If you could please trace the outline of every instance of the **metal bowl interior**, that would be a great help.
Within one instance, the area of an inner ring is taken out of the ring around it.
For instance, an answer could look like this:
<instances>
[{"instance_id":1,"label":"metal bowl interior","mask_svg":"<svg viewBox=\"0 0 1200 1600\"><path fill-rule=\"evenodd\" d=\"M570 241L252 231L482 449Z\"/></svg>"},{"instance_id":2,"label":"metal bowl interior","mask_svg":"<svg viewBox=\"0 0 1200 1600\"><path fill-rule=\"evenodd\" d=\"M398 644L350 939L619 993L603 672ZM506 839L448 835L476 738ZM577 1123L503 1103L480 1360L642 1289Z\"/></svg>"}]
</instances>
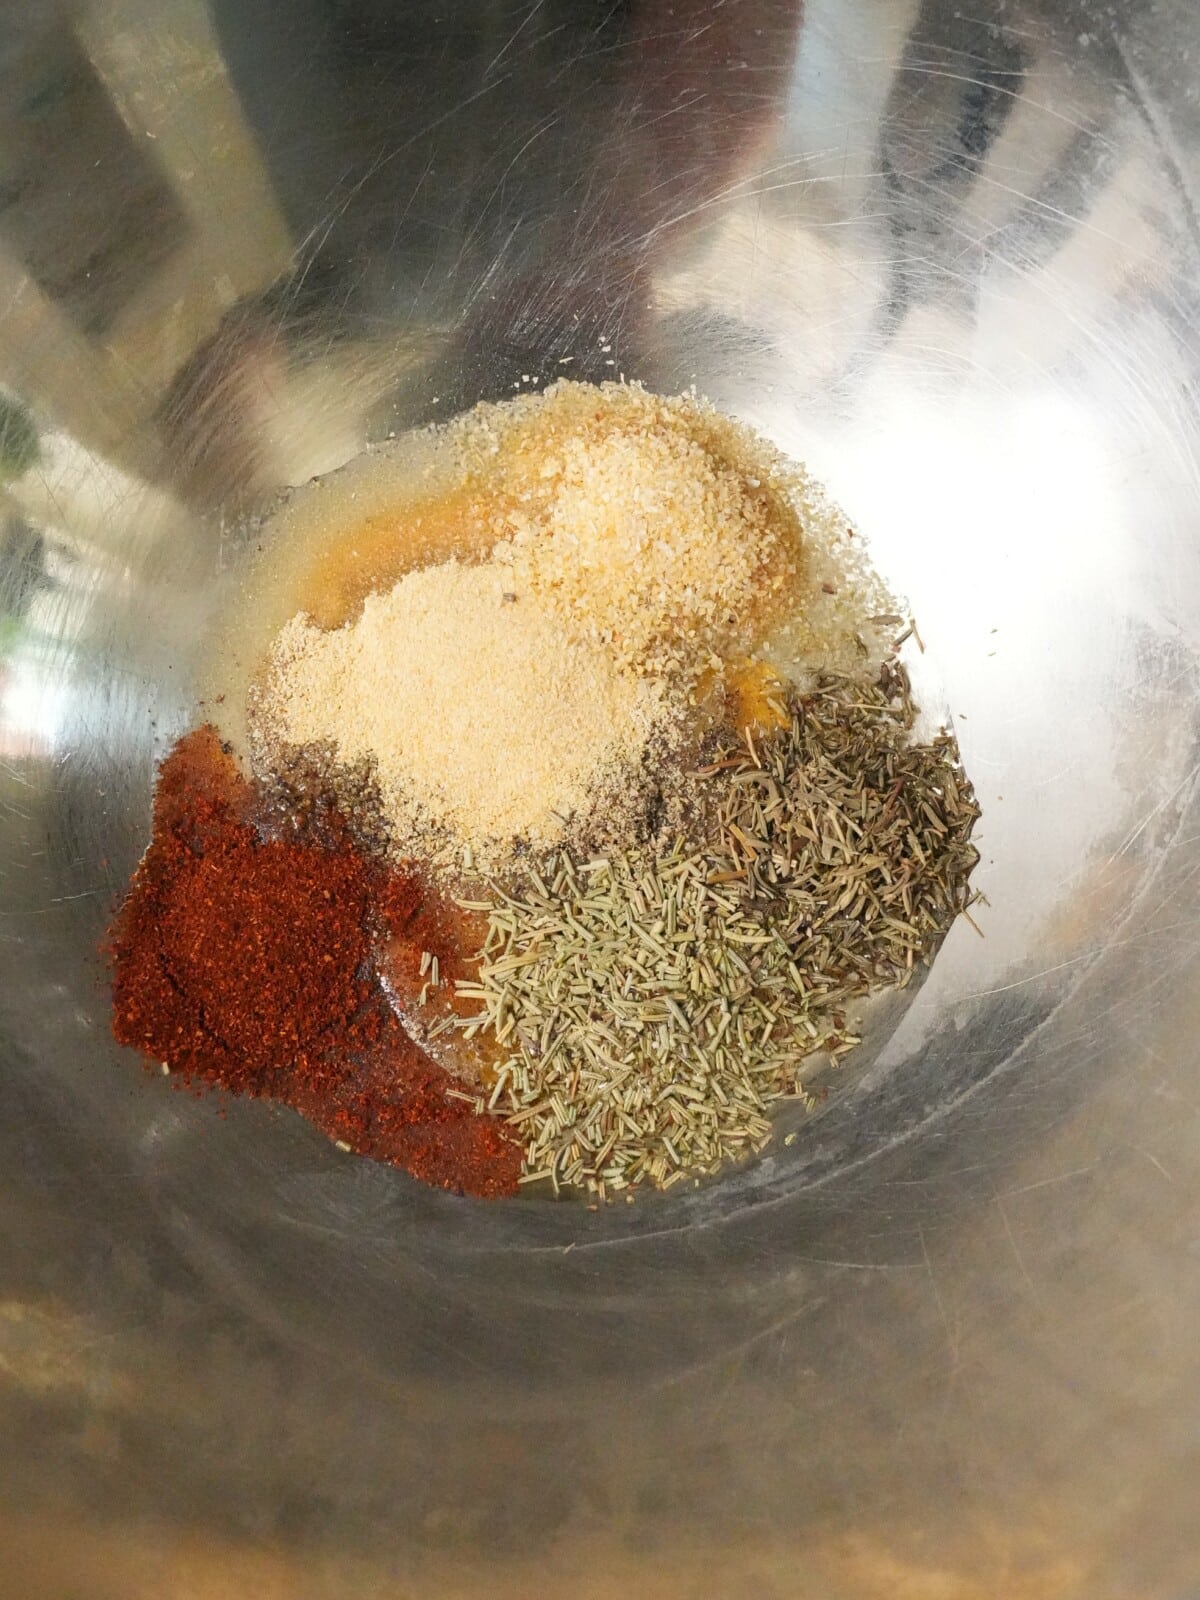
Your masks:
<instances>
[{"instance_id":1,"label":"metal bowl interior","mask_svg":"<svg viewBox=\"0 0 1200 1600\"><path fill-rule=\"evenodd\" d=\"M585 1593L768 1595L1187 1595L1198 1557L1192 1510L1200 1417L1200 1110L1193 1051L1200 930L1197 686L1200 667L1199 15L1175 3L1018 0L979 21L938 0L630 0L606 13L564 1L393 6L382 0L89 0L67 10L41 0L9 25L0 53L0 1198L0 1433L11 1478L0 1523L24 1595L142 1593L150 1563L190 1596L278 1582L297 1595L450 1593L499 1595L557 1582ZM933 968L788 1144L712 1187L608 1208L463 1202L339 1153L290 1113L174 1093L110 1043L100 946L108 917L146 841L154 762L196 715L196 686L242 528L278 495L396 432L563 375L696 388L809 464L854 518L920 624L917 689L932 712L952 716L983 806L980 929L956 925ZM66 1551L48 1529L66 1505L80 1536Z\"/></svg>"}]
</instances>

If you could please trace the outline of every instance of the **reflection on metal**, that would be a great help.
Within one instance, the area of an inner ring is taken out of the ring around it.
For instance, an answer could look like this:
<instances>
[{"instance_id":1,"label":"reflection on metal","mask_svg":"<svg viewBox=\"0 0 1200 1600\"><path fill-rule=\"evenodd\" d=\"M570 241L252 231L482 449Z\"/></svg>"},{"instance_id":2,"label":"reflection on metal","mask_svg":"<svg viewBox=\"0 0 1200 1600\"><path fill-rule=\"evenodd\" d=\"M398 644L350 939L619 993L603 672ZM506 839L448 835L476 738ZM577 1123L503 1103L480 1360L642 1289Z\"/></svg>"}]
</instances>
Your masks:
<instances>
[{"instance_id":1,"label":"reflection on metal","mask_svg":"<svg viewBox=\"0 0 1200 1600\"><path fill-rule=\"evenodd\" d=\"M275 1592L314 1597L535 1593L757 1596L1185 1600L1199 1565L1194 1506L1200 1414L1200 1110L1194 1065L1200 954L1200 505L1197 11L1169 0L1013 0L980 16L940 0L636 0L599 10L569 1L94 0L65 12L43 0L8 21L0 55L0 1057L0 1437L6 1470L0 1578L23 1595ZM238 555L237 519L389 432L558 377L624 375L664 388L692 383L808 461L854 515L921 622L917 688L935 715L952 714L984 806L984 938L957 928L915 1001L789 1144L714 1188L610 1210L463 1204L337 1154L291 1117L179 1096L110 1048L96 951L110 907L144 845L154 760L191 717L205 628ZM68 1551L46 1535L65 1507L79 1533Z\"/></svg>"},{"instance_id":2,"label":"reflection on metal","mask_svg":"<svg viewBox=\"0 0 1200 1600\"><path fill-rule=\"evenodd\" d=\"M242 117L204 7L186 2L169 7L140 0L88 0L70 11L51 4L34 6L27 30L17 29L0 68L4 110L0 117L0 284L0 350L7 379L98 448L119 452L147 417L178 368L242 296L266 289L290 264L291 244L254 139Z\"/></svg>"}]
</instances>

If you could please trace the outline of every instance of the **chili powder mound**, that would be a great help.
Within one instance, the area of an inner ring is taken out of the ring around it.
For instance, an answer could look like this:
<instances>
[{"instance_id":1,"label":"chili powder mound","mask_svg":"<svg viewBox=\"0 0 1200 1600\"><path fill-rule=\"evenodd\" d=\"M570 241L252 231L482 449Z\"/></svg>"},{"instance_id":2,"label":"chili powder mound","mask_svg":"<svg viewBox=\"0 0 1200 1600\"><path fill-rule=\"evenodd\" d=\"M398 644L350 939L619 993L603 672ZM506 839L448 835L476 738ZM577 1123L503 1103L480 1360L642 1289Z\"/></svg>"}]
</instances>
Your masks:
<instances>
[{"instance_id":1,"label":"chili powder mound","mask_svg":"<svg viewBox=\"0 0 1200 1600\"><path fill-rule=\"evenodd\" d=\"M188 1080L289 1104L330 1135L366 1155L399 1165L425 1182L466 1194L496 1197L516 1192L522 1152L497 1122L448 1092L462 1087L409 1038L379 982L375 949L386 939L394 952L412 927L429 938L430 918L421 916L423 892L417 879L381 868L360 851L336 816L320 814L297 836L264 836L252 819L256 795L208 725L180 739L159 769L152 839L109 934L115 1037Z\"/></svg>"}]
</instances>

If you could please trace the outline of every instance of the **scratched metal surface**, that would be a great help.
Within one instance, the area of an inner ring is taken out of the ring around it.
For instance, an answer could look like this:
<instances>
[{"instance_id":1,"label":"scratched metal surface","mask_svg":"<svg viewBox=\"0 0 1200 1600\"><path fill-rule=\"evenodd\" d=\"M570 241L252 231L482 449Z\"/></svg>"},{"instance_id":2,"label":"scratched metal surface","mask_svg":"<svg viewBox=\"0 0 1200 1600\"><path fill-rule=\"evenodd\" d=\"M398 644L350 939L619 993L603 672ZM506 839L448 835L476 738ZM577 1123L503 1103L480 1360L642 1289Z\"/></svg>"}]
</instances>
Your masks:
<instances>
[{"instance_id":1,"label":"scratched metal surface","mask_svg":"<svg viewBox=\"0 0 1200 1600\"><path fill-rule=\"evenodd\" d=\"M0 1594L23 1597L576 1595L678 1597L1066 1596L1185 1600L1200 1575L1200 1173L1198 777L1200 13L1176 0L1014 0L972 13L945 0L618 0L618 4L342 0L24 0L0 18ZM793 1144L711 1191L592 1214L571 1206L476 1207L341 1157L293 1117L177 1096L110 1046L96 943L145 838L153 762L192 714L192 682L233 518L392 431L545 377L621 373L667 389L692 383L812 464L856 517L921 624L921 692L954 717L984 805L981 938L956 927L926 984Z\"/></svg>"}]
</instances>

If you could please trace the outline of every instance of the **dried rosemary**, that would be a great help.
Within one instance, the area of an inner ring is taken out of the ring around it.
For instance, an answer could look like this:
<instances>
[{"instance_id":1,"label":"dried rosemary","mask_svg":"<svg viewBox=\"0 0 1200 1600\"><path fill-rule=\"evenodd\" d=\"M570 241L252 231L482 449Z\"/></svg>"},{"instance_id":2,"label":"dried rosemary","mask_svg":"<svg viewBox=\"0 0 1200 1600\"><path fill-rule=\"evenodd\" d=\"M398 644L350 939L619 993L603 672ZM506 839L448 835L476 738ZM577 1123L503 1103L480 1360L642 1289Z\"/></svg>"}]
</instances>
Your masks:
<instances>
[{"instance_id":1,"label":"dried rosemary","mask_svg":"<svg viewBox=\"0 0 1200 1600\"><path fill-rule=\"evenodd\" d=\"M915 711L905 670L888 664L876 685L823 676L811 692L778 705L782 731L723 749L697 776L709 828L702 846L680 840L657 860L634 852L583 862L562 851L528 870L519 886L490 884L491 899L470 906L489 914L477 982L457 985L456 996L479 1008L438 1025L493 1035L502 1057L488 1103L526 1140L525 1180L585 1187L601 1195L645 1183L664 1188L759 1150L770 1137L769 1105L782 1097L804 1097L801 1069L816 1052L836 1060L859 1041L846 1019L847 1004L877 988L903 986L972 897L968 880L978 856L969 839L979 812L950 734L913 743Z\"/></svg>"}]
</instances>

